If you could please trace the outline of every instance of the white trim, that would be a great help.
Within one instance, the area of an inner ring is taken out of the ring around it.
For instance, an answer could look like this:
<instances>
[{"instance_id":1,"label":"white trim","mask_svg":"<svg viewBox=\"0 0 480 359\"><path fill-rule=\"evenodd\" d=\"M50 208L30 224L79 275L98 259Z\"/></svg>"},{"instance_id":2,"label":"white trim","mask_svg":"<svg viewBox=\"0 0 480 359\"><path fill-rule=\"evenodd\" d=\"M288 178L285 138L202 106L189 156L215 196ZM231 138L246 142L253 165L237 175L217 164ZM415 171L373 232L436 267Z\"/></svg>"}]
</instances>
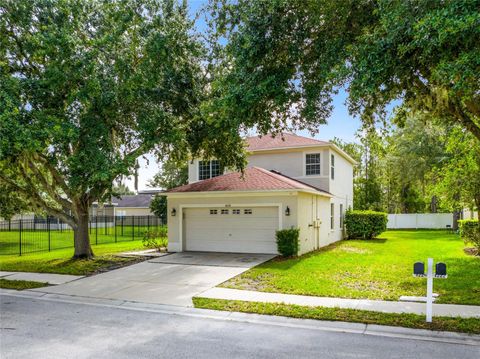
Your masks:
<instances>
[{"instance_id":1,"label":"white trim","mask_svg":"<svg viewBox=\"0 0 480 359\"><path fill-rule=\"evenodd\" d=\"M312 188L312 190L307 189L285 190L263 190L235 191L214 191L192 192L176 192L164 193L167 197L174 198L185 198L218 197L247 197L270 196L276 196L282 194L288 196L292 196L296 195L300 192L304 193L313 194L330 198L334 195L324 192L317 191Z\"/></svg>"},{"instance_id":2,"label":"white trim","mask_svg":"<svg viewBox=\"0 0 480 359\"><path fill-rule=\"evenodd\" d=\"M322 166L323 164L322 153L323 155L323 150L319 151L304 151L302 152L303 160L303 172L302 170L303 176L301 177L306 178L313 178L321 176L323 176ZM306 172L306 155L308 154L319 154L320 156L320 174L311 175L307 175Z\"/></svg>"},{"instance_id":3,"label":"white trim","mask_svg":"<svg viewBox=\"0 0 480 359\"><path fill-rule=\"evenodd\" d=\"M186 239L184 241L183 234L183 221L184 209L191 208L204 208L215 207L219 208L244 207L278 207L279 230L283 229L283 203L234 203L228 204L224 203L222 204L184 204L179 206L179 227L178 225L179 233L179 246L174 246L179 249L175 251L184 251L184 243ZM173 246L172 249L173 252Z\"/></svg>"}]
</instances>

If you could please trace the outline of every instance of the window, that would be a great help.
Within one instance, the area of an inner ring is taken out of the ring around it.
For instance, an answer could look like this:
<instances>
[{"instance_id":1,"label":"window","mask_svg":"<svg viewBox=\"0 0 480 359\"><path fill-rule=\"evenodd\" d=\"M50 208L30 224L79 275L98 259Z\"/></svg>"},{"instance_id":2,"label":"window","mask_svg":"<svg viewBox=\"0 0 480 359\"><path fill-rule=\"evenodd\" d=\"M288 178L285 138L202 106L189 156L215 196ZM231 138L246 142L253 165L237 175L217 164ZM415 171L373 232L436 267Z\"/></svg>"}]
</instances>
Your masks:
<instances>
[{"instance_id":1,"label":"window","mask_svg":"<svg viewBox=\"0 0 480 359\"><path fill-rule=\"evenodd\" d=\"M210 213L211 215L215 215L219 212L215 209L210 209Z\"/></svg>"},{"instance_id":2,"label":"window","mask_svg":"<svg viewBox=\"0 0 480 359\"><path fill-rule=\"evenodd\" d=\"M221 212L222 215L227 214L229 214L229 210L227 209L222 209Z\"/></svg>"},{"instance_id":3,"label":"window","mask_svg":"<svg viewBox=\"0 0 480 359\"><path fill-rule=\"evenodd\" d=\"M320 175L320 153L316 153L314 154L306 154L306 175Z\"/></svg>"},{"instance_id":4,"label":"window","mask_svg":"<svg viewBox=\"0 0 480 359\"><path fill-rule=\"evenodd\" d=\"M331 203L331 228L333 231L334 227L334 205L335 204Z\"/></svg>"},{"instance_id":5,"label":"window","mask_svg":"<svg viewBox=\"0 0 480 359\"><path fill-rule=\"evenodd\" d=\"M333 154L331 156L331 179L333 180L335 176L335 171L334 173L335 165L335 158Z\"/></svg>"},{"instance_id":6,"label":"window","mask_svg":"<svg viewBox=\"0 0 480 359\"><path fill-rule=\"evenodd\" d=\"M240 209L233 209L232 211L232 215L233 214L239 215L240 213Z\"/></svg>"},{"instance_id":7,"label":"window","mask_svg":"<svg viewBox=\"0 0 480 359\"><path fill-rule=\"evenodd\" d=\"M339 221L340 225L340 228L343 229L343 223L344 219L343 214L343 204L340 204L340 211L339 209L340 215Z\"/></svg>"},{"instance_id":8,"label":"window","mask_svg":"<svg viewBox=\"0 0 480 359\"><path fill-rule=\"evenodd\" d=\"M252 214L252 209L244 209L244 214Z\"/></svg>"},{"instance_id":9,"label":"window","mask_svg":"<svg viewBox=\"0 0 480 359\"><path fill-rule=\"evenodd\" d=\"M198 175L199 180L203 180L218 176L221 174L219 161L217 160L213 160L209 161L199 161L199 177Z\"/></svg>"}]
</instances>

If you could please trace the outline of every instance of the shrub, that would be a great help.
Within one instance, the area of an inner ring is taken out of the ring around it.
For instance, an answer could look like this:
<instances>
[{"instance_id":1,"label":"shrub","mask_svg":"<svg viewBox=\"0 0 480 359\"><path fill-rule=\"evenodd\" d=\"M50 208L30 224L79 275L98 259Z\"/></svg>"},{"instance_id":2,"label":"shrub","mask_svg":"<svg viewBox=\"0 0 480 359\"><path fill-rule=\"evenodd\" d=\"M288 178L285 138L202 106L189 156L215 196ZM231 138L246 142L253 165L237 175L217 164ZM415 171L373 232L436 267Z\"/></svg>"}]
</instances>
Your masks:
<instances>
[{"instance_id":1,"label":"shrub","mask_svg":"<svg viewBox=\"0 0 480 359\"><path fill-rule=\"evenodd\" d=\"M160 251L164 250L168 247L167 228L166 226L158 228L160 229L154 230L146 231L142 240L144 247L149 248L154 248Z\"/></svg>"},{"instance_id":2,"label":"shrub","mask_svg":"<svg viewBox=\"0 0 480 359\"><path fill-rule=\"evenodd\" d=\"M370 239L374 238L386 230L387 224L387 214L382 212L353 210L355 211L347 211L345 215L345 226L347 235L349 239Z\"/></svg>"},{"instance_id":3,"label":"shrub","mask_svg":"<svg viewBox=\"0 0 480 359\"><path fill-rule=\"evenodd\" d=\"M297 256L299 249L299 228L293 228L289 229L280 230L276 231L276 240L278 252L284 257Z\"/></svg>"},{"instance_id":4,"label":"shrub","mask_svg":"<svg viewBox=\"0 0 480 359\"><path fill-rule=\"evenodd\" d=\"M474 245L480 255L480 224L478 220L471 220L462 220L458 221L459 225L460 235L466 244L470 243Z\"/></svg>"}]
</instances>

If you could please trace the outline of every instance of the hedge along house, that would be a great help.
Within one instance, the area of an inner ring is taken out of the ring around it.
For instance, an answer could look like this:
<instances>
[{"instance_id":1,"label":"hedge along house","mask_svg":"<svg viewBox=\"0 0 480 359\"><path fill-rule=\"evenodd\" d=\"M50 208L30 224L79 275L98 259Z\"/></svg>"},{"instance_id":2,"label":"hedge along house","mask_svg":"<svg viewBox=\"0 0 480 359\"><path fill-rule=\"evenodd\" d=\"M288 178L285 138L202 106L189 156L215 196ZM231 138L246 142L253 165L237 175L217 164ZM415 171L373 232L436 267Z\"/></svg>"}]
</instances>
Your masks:
<instances>
[{"instance_id":1,"label":"hedge along house","mask_svg":"<svg viewBox=\"0 0 480 359\"><path fill-rule=\"evenodd\" d=\"M239 172L221 173L218 161L205 161L196 159L189 164L189 184L172 189L163 194L168 198L169 251L200 251L254 253L277 253L275 230L293 228L300 228L300 254L311 251L343 238L343 211L352 205L353 197L353 159L331 143L285 133L281 138L268 136L246 138L250 154L248 158L249 163L243 175Z\"/></svg>"}]
</instances>

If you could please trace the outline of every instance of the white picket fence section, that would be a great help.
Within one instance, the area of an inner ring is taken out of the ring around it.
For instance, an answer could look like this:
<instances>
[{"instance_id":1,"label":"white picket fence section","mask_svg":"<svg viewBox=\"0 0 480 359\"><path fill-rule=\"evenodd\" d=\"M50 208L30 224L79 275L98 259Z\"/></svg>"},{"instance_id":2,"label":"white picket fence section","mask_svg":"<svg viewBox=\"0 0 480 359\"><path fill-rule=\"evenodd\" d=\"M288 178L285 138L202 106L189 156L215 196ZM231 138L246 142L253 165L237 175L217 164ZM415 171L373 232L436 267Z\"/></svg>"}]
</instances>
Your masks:
<instances>
[{"instance_id":1,"label":"white picket fence section","mask_svg":"<svg viewBox=\"0 0 480 359\"><path fill-rule=\"evenodd\" d=\"M418 214L388 214L388 219L387 228L390 229L445 229L448 225L452 227L453 225L453 214L449 213L420 213Z\"/></svg>"}]
</instances>

